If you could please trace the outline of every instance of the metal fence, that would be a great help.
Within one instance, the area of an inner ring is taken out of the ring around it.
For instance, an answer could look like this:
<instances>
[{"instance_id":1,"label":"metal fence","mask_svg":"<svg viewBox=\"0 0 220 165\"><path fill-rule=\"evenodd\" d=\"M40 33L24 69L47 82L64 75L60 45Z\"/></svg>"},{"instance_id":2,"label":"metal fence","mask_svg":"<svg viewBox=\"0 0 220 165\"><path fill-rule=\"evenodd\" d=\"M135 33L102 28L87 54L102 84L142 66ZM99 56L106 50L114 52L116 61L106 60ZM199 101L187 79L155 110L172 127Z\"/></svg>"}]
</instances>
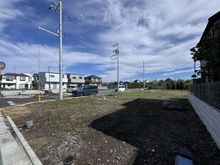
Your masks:
<instances>
[{"instance_id":1,"label":"metal fence","mask_svg":"<svg viewBox=\"0 0 220 165\"><path fill-rule=\"evenodd\" d=\"M220 109L220 82L214 82L210 83L196 84L194 84L189 86L189 92L191 92L195 96L200 99L205 101L211 105L212 105Z\"/></svg>"}]
</instances>

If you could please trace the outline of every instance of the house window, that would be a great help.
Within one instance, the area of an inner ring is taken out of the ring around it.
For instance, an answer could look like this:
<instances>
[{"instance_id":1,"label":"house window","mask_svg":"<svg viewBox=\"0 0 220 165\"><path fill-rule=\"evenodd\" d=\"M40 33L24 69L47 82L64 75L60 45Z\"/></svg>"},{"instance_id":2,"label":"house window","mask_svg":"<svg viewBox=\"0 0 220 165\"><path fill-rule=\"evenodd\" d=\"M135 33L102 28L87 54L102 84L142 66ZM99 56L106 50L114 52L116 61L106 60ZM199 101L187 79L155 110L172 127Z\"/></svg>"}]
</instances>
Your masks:
<instances>
[{"instance_id":1,"label":"house window","mask_svg":"<svg viewBox=\"0 0 220 165\"><path fill-rule=\"evenodd\" d=\"M76 79L76 77L72 77L72 79Z\"/></svg>"},{"instance_id":2,"label":"house window","mask_svg":"<svg viewBox=\"0 0 220 165\"><path fill-rule=\"evenodd\" d=\"M82 79L81 75L79 78L80 79Z\"/></svg>"},{"instance_id":3,"label":"house window","mask_svg":"<svg viewBox=\"0 0 220 165\"><path fill-rule=\"evenodd\" d=\"M20 84L19 87L19 89L24 89L25 88L25 84Z\"/></svg>"},{"instance_id":4,"label":"house window","mask_svg":"<svg viewBox=\"0 0 220 165\"><path fill-rule=\"evenodd\" d=\"M20 81L25 81L25 77L20 77Z\"/></svg>"},{"instance_id":5,"label":"house window","mask_svg":"<svg viewBox=\"0 0 220 165\"><path fill-rule=\"evenodd\" d=\"M13 81L13 77L11 76L7 76L6 79L6 81Z\"/></svg>"},{"instance_id":6,"label":"house window","mask_svg":"<svg viewBox=\"0 0 220 165\"><path fill-rule=\"evenodd\" d=\"M50 75L51 79L52 78L56 77L54 75Z\"/></svg>"}]
</instances>

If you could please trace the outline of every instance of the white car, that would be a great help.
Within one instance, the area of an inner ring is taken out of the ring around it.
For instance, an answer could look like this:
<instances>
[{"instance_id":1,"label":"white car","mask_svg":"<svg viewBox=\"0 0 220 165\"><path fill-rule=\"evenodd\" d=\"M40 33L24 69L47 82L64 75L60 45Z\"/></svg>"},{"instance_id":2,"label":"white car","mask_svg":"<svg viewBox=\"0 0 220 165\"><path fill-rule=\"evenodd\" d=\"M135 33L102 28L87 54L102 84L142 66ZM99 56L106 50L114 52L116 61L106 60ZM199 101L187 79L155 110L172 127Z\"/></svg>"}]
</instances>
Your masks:
<instances>
[{"instance_id":1,"label":"white car","mask_svg":"<svg viewBox=\"0 0 220 165\"><path fill-rule=\"evenodd\" d=\"M125 85L119 85L119 88L116 87L115 91L117 92L118 90L118 92L123 91L125 91Z\"/></svg>"},{"instance_id":2,"label":"white car","mask_svg":"<svg viewBox=\"0 0 220 165\"><path fill-rule=\"evenodd\" d=\"M67 88L67 93L72 93L73 90L77 90L77 85L68 85Z\"/></svg>"}]
</instances>

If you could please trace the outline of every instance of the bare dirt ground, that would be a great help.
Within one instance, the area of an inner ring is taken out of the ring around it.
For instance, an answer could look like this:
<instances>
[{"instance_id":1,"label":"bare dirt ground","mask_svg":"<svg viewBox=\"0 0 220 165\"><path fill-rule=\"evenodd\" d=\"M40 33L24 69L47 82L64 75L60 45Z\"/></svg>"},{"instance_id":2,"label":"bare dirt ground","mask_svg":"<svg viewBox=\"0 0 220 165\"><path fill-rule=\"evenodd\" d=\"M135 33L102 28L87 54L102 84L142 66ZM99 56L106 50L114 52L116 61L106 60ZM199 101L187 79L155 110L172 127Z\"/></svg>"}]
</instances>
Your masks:
<instances>
[{"instance_id":1,"label":"bare dirt ground","mask_svg":"<svg viewBox=\"0 0 220 165\"><path fill-rule=\"evenodd\" d=\"M170 164L174 164L175 158L178 154L180 148L186 148L191 151L193 164L210 164L215 165L220 164L220 151L186 98L186 94L173 92L163 91L160 94L148 91L132 94L110 94L105 96L101 96L82 98L75 98L68 100L33 104L25 106L12 107L4 110L5 114L10 116L13 120L44 165L62 165L65 158L70 155L75 157L74 165L127 165ZM162 105L165 99L171 103L182 107L182 110L174 109L164 109ZM33 120L34 125L30 128L25 127L25 122L29 120Z\"/></svg>"}]
</instances>

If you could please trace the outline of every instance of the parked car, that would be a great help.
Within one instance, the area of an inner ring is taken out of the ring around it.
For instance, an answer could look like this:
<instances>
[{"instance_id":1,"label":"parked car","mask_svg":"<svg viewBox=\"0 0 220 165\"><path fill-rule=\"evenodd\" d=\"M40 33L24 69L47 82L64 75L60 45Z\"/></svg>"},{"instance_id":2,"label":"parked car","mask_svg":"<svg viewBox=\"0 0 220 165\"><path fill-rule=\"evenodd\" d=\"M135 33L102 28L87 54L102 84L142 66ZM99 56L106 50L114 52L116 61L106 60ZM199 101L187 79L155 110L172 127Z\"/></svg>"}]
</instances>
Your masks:
<instances>
[{"instance_id":1,"label":"parked car","mask_svg":"<svg viewBox=\"0 0 220 165\"><path fill-rule=\"evenodd\" d=\"M97 94L98 92L98 87L95 85L84 85L86 86L81 86L77 88L77 89L72 91L72 95L75 96L84 96L93 94Z\"/></svg>"},{"instance_id":2,"label":"parked car","mask_svg":"<svg viewBox=\"0 0 220 165\"><path fill-rule=\"evenodd\" d=\"M120 91L118 92L122 91L125 91L125 85L119 85L119 88L116 87L115 90L116 92Z\"/></svg>"},{"instance_id":3,"label":"parked car","mask_svg":"<svg viewBox=\"0 0 220 165\"><path fill-rule=\"evenodd\" d=\"M77 89L77 85L68 85L67 88L67 93L72 93L72 91Z\"/></svg>"}]
</instances>

